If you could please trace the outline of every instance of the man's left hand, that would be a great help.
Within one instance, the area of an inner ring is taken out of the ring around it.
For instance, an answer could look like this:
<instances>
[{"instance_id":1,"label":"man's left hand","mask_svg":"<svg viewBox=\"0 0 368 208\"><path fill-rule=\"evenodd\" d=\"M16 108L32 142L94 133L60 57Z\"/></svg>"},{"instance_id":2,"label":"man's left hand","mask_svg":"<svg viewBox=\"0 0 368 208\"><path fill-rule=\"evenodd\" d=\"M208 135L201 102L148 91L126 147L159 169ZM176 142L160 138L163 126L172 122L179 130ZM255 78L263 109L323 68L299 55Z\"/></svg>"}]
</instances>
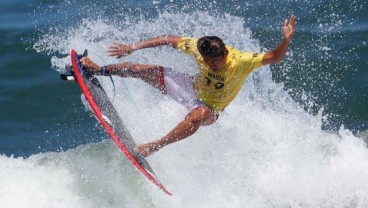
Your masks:
<instances>
[{"instance_id":1,"label":"man's left hand","mask_svg":"<svg viewBox=\"0 0 368 208\"><path fill-rule=\"evenodd\" d=\"M285 20L283 27L283 34L284 38L288 41L291 41L292 38L295 30L296 24L296 17L293 15L292 15L289 20Z\"/></svg>"}]
</instances>

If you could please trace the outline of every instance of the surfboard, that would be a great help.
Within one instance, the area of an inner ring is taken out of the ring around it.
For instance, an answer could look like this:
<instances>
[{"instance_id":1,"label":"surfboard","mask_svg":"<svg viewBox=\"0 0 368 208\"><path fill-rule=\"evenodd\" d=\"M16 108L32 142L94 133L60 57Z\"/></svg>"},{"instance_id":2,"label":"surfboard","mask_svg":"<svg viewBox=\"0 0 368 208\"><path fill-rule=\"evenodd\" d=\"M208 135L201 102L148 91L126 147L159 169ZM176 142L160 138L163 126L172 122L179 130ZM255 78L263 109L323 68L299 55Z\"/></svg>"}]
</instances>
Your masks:
<instances>
[{"instance_id":1,"label":"surfboard","mask_svg":"<svg viewBox=\"0 0 368 208\"><path fill-rule=\"evenodd\" d=\"M109 99L103 87L94 75L83 67L79 60L83 57L88 55L86 50L83 55L79 54L74 50L71 50L70 54L72 66L72 74L69 76L62 75L61 78L69 81L71 76L76 80L93 112L100 123L107 133L117 146L138 170L154 184L167 194L172 195L160 182L150 166L143 156L135 153L134 148L136 144L133 138L124 124L118 113Z\"/></svg>"}]
</instances>

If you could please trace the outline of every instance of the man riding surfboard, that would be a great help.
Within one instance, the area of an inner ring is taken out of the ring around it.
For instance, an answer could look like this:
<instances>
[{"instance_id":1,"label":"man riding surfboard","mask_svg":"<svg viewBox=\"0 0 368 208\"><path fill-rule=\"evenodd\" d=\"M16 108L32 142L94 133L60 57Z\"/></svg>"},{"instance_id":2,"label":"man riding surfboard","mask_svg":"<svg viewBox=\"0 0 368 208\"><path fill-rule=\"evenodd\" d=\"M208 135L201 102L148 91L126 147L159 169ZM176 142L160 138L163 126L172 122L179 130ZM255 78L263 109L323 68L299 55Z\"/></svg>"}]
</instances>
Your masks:
<instances>
[{"instance_id":1,"label":"man riding surfboard","mask_svg":"<svg viewBox=\"0 0 368 208\"><path fill-rule=\"evenodd\" d=\"M213 124L218 118L220 114L226 107L238 94L247 76L255 69L261 66L281 62L284 58L288 49L289 44L293 37L296 25L296 17L292 15L289 20L285 20L282 31L283 35L283 39L276 48L269 52L263 53L243 52L226 45L225 45L221 39L215 36L206 36L199 39L195 38L172 36L161 36L133 44L115 44L110 47L108 51L109 55L119 57L130 54L136 50L164 45L169 45L194 57L199 67L199 72L193 78L185 74L166 67L153 65L134 64L127 62L119 64L114 64L101 67L87 57L81 59L82 65L96 74L103 75L116 75L124 77L129 77L138 78L149 84L188 108L189 112L185 118L172 130L160 139L144 144L138 145L134 148L136 152L146 157L157 151L163 147L174 142L187 138L196 132L200 126L205 126Z\"/></svg>"}]
</instances>

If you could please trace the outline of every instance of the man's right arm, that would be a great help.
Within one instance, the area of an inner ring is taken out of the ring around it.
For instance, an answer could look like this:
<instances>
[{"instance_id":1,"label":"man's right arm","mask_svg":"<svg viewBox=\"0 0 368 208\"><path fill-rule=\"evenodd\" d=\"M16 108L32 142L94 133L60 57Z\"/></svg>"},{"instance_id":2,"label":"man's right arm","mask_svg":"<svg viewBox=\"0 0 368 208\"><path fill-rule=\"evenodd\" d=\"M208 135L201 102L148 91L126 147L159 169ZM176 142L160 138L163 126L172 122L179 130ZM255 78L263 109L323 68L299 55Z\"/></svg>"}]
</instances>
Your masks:
<instances>
[{"instance_id":1,"label":"man's right arm","mask_svg":"<svg viewBox=\"0 0 368 208\"><path fill-rule=\"evenodd\" d=\"M111 46L109 47L108 54L111 56L115 56L118 58L123 57L121 56L127 55L131 53L136 50L153 47L164 45L169 45L173 47L174 48L176 48L181 38L182 37L176 36L170 36L166 35L164 36L159 36L154 38L131 44L121 44L115 43Z\"/></svg>"}]
</instances>

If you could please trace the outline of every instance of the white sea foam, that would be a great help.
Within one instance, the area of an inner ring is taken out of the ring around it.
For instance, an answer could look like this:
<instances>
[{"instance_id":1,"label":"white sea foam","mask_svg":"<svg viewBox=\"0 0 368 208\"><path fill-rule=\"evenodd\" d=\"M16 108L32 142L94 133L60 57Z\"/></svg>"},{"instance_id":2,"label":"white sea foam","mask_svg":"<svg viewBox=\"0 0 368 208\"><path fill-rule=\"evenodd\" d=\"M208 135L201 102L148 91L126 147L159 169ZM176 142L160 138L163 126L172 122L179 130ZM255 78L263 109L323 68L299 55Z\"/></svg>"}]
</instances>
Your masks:
<instances>
[{"instance_id":1,"label":"white sea foam","mask_svg":"<svg viewBox=\"0 0 368 208\"><path fill-rule=\"evenodd\" d=\"M368 153L365 143L343 128L335 133L321 131L321 114L314 116L310 115L297 105L283 89L282 84L273 83L268 65L259 69L248 78L244 87L237 99L222 113L217 123L211 126L202 128L193 136L185 140L166 147L148 159L158 178L174 194L171 198L163 193L135 170L110 141L84 145L66 152L38 154L26 159L0 157L2 169L0 187L0 203L13 207L194 207L368 207ZM90 57L100 64L106 64L128 60L134 62L164 65L191 74L195 73L196 65L191 58L169 47L141 50L119 60L107 56L106 51L111 42L134 42L144 38L165 34L175 34L183 36L191 36L216 35L222 37L226 43L242 50L260 51L258 41L250 38L251 34L241 18L232 16L215 17L203 12L196 12L192 14L177 14L163 13L155 20L140 20L136 25L124 26L119 29L101 20L87 20L78 28L71 28L67 34L47 34L34 47L40 51L55 51L66 54L72 47L81 53L86 47L90 52ZM177 124L187 114L186 109L137 80L114 78L115 94L110 79L105 77L100 79L107 90L110 97L114 97L114 103L125 123L138 143L145 142L160 138ZM57 63L65 63L65 59L52 57L53 65L57 68Z\"/></svg>"}]
</instances>

